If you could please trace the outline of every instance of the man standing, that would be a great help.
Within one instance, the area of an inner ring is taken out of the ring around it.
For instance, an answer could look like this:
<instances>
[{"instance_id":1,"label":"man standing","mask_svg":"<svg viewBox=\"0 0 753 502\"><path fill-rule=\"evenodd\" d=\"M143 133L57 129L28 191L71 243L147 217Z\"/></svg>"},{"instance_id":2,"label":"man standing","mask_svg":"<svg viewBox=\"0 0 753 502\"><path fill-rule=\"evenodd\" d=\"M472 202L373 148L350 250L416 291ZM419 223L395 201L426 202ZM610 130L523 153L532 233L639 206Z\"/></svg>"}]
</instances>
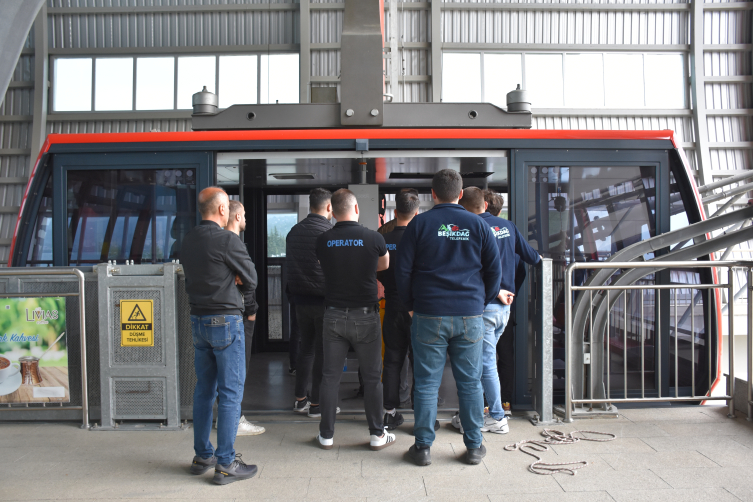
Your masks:
<instances>
[{"instance_id":1,"label":"man standing","mask_svg":"<svg viewBox=\"0 0 753 502\"><path fill-rule=\"evenodd\" d=\"M498 295L501 276L499 253L489 226L481 219L465 211L457 202L463 197L462 178L456 170L444 169L435 174L432 181L432 197L436 204L431 210L416 216L406 229L398 249L395 277L400 296L408 310L414 311L411 332L414 360L414 377L415 443L408 451L409 456L418 466L431 464L430 449L435 437L433 426L437 410L437 396L448 352L458 390L461 421L465 430L464 441L467 448L466 462L477 465L486 454L480 429L483 424L482 364L481 360L484 326L482 317L484 306Z\"/></svg>"},{"instance_id":2,"label":"man standing","mask_svg":"<svg viewBox=\"0 0 753 502\"><path fill-rule=\"evenodd\" d=\"M316 241L319 236L332 228L330 221L332 217L331 191L320 188L316 188L310 191L309 200L310 212L306 218L292 227L286 238L286 254L287 286L290 301L294 304L299 337L298 356L296 366L295 400L293 411L301 413L308 413L308 417L321 417L319 395L322 376L322 332L324 312L325 278L316 254ZM311 401L308 400L309 390Z\"/></svg>"},{"instance_id":3,"label":"man standing","mask_svg":"<svg viewBox=\"0 0 753 502\"><path fill-rule=\"evenodd\" d=\"M245 362L246 375L248 375L251 357L252 344L255 325L256 313L258 309L258 305L255 300L255 292L252 292L253 303L251 307L244 312L243 319L244 330ZM245 231L246 225L245 210L242 204L238 201L234 200L229 200L229 208L228 223L225 229L235 234L240 238L240 232ZM242 414L238 425L237 436L248 435L258 435L265 432L265 428L248 422ZM235 282L242 288L241 280L238 277Z\"/></svg>"},{"instance_id":4,"label":"man standing","mask_svg":"<svg viewBox=\"0 0 753 502\"><path fill-rule=\"evenodd\" d=\"M246 373L242 314L253 309L253 293L258 282L255 268L242 242L233 234L224 230L229 218L229 199L225 191L217 187L210 187L201 191L198 197L198 206L203 221L184 237L180 255L186 279L186 290L189 298L197 380L195 388L193 411L195 456L191 468L192 474L201 474L215 466L214 482L221 485L253 477L257 471L256 465L246 465L233 448L239 421ZM212 406L219 395L216 452L209 439L212 422ZM236 286L236 276L241 283L241 292Z\"/></svg>"},{"instance_id":5,"label":"man standing","mask_svg":"<svg viewBox=\"0 0 753 502\"><path fill-rule=\"evenodd\" d=\"M383 390L384 424L387 429L391 430L401 425L404 421L403 415L396 411L400 404L400 376L410 345L410 334L411 318L407 309L403 304L398 294L394 276L394 263L388 269L378 273L377 277L384 287L385 301L385 308L383 334L384 348ZM419 213L419 200L417 194L409 192L402 192L396 196L395 225L392 231L383 235L388 251L395 253L408 223Z\"/></svg>"},{"instance_id":6,"label":"man standing","mask_svg":"<svg viewBox=\"0 0 753 502\"><path fill-rule=\"evenodd\" d=\"M515 295L515 277L517 257L530 264L538 263L540 258L537 252L530 247L520 234L515 225L508 221L491 215L486 211L488 204L485 200L483 191L474 187L465 190L461 205L469 212L480 215L492 230L498 249L500 262L502 266L502 274L497 297L485 307L483 316L485 326L483 356L483 367L482 382L490 413L484 417L482 431L503 434L509 432L508 422L501 401L499 375L497 369L497 344L504 331L510 316L510 306ZM455 427L462 430L461 422L456 414L452 422Z\"/></svg>"},{"instance_id":7,"label":"man standing","mask_svg":"<svg viewBox=\"0 0 753 502\"><path fill-rule=\"evenodd\" d=\"M382 384L380 380L382 367L379 310L376 272L388 269L389 256L384 239L381 235L358 224L359 208L356 197L350 190L340 189L332 195L331 204L337 223L334 227L317 238L316 253L321 264L325 279L325 305L323 339L324 359L321 389L321 412L320 431L316 439L322 449L332 449L339 385L347 352L351 346L355 350L364 384L365 411L370 432L370 446L372 450L380 450L394 443L396 437L384 428L382 417Z\"/></svg>"}]
</instances>

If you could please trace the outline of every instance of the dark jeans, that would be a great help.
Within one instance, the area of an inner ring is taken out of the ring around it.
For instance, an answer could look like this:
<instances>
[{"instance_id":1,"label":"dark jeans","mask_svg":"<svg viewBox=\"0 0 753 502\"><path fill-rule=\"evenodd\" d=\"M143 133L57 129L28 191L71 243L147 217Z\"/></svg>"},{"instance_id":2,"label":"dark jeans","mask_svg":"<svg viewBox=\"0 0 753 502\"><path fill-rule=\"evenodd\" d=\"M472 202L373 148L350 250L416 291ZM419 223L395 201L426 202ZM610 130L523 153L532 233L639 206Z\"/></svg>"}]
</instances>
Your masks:
<instances>
[{"instance_id":1,"label":"dark jeans","mask_svg":"<svg viewBox=\"0 0 753 502\"><path fill-rule=\"evenodd\" d=\"M295 370L297 366L297 361L299 349L300 333L297 321L296 306L291 303L290 306L290 327L289 350L289 369Z\"/></svg>"},{"instance_id":2,"label":"dark jeans","mask_svg":"<svg viewBox=\"0 0 753 502\"><path fill-rule=\"evenodd\" d=\"M512 402L513 398L514 378L514 322L509 322L500 338L496 348L498 358L497 365L500 383L500 392L501 402Z\"/></svg>"},{"instance_id":3,"label":"dark jeans","mask_svg":"<svg viewBox=\"0 0 753 502\"><path fill-rule=\"evenodd\" d=\"M320 387L322 379L322 363L323 359L322 338L322 330L325 305L295 305L296 316L300 337L300 344L296 368L295 397L303 398L310 394L310 399L313 404L320 404Z\"/></svg>"},{"instance_id":4,"label":"dark jeans","mask_svg":"<svg viewBox=\"0 0 753 502\"><path fill-rule=\"evenodd\" d=\"M400 379L402 367L405 363L406 354L410 353L410 360L412 356L410 332L412 320L408 312L386 309L384 316L383 337L385 349L384 354L384 367L382 380L383 384L383 401L385 409L390 410L400 406Z\"/></svg>"},{"instance_id":5,"label":"dark jeans","mask_svg":"<svg viewBox=\"0 0 753 502\"><path fill-rule=\"evenodd\" d=\"M197 316L191 315L191 322L195 359L194 363L197 380L194 393L193 407L194 447L196 455L206 459L216 454L219 464L228 465L235 459L234 443L241 414L241 404L246 374L244 364L244 337L242 333L242 317L237 315ZM210 441L213 405L218 396L217 447L215 451Z\"/></svg>"},{"instance_id":6,"label":"dark jeans","mask_svg":"<svg viewBox=\"0 0 753 502\"><path fill-rule=\"evenodd\" d=\"M371 435L382 435L384 430L382 416L382 394L381 371L382 367L380 329L380 318L377 312L364 313L363 309L351 310L347 312L343 310L327 309L324 316L323 342L324 356L323 374L321 385L321 409L320 436L328 439L333 437L339 393L339 388L346 356L351 345L355 350L364 384L364 400L367 421Z\"/></svg>"}]
</instances>

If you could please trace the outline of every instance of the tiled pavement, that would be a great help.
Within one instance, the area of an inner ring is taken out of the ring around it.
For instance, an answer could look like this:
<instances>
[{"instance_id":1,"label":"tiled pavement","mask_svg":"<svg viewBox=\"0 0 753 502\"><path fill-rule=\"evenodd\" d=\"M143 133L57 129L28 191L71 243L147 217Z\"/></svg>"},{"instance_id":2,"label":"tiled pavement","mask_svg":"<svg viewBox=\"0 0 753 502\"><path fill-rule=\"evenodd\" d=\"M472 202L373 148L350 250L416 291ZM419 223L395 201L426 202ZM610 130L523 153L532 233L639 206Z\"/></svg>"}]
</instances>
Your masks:
<instances>
[{"instance_id":1,"label":"tiled pavement","mask_svg":"<svg viewBox=\"0 0 753 502\"><path fill-rule=\"evenodd\" d=\"M246 417L264 425L268 431L260 436L239 438L235 446L247 462L260 466L257 478L221 487L211 483L211 474L195 477L186 473L192 454L192 432L87 432L67 423L0 424L0 500L107 499L329 501L475 501L496 502L527 501L585 502L600 501L753 501L753 426L742 417L726 419L726 407L690 407L622 410L618 419L589 420L552 427L565 432L577 429L612 432L618 437L612 442L587 442L555 447L544 455L544 461L588 460L589 465L574 476L563 474L544 476L527 472L532 456L503 450L504 445L538 437L541 430L520 416L511 421L511 432L506 435L484 434L488 453L482 465L470 466L460 462L466 450L460 437L449 424L449 415L440 416L444 421L432 451L433 465L419 468L404 459L405 450L413 443L411 415L398 430L398 444L376 453L367 449L368 432L362 415L342 416L337 424L334 450L322 451L312 443L318 424L287 415Z\"/></svg>"}]
</instances>

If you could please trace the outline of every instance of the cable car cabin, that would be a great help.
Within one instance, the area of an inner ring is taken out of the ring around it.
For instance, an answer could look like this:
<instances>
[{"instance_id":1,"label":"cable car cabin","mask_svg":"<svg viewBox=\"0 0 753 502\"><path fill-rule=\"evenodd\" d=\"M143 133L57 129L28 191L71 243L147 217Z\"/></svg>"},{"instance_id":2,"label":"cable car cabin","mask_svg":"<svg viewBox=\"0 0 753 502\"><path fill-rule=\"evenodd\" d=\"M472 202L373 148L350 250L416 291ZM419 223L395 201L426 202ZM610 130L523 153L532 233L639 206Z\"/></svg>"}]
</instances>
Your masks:
<instances>
[{"instance_id":1,"label":"cable car cabin","mask_svg":"<svg viewBox=\"0 0 753 502\"><path fill-rule=\"evenodd\" d=\"M430 189L432 174L447 167L461 172L465 185L487 188L503 195L505 203L501 216L512 220L543 257L553 259L554 304L555 401L564 387L564 270L573 261L604 261L617 250L705 219L692 176L670 131L556 131L513 129L347 128L336 129L217 131L165 133L50 135L29 181L15 232L9 265L17 267L84 267L112 260L140 264L180 260L180 240L199 220L196 201L199 190L217 184L246 205L247 227L242 236L261 280L256 294L260 305L254 344L260 352L286 351L290 334L289 309L285 293L285 237L290 228L308 214L309 189L350 187L358 195L362 224L373 229L393 218L395 194L407 186L419 190L422 211L432 208ZM709 382L718 378L719 333L715 300L704 293L692 301L689 295L674 298L683 313L695 300L693 334L689 318L677 329L685 371L678 387L689 392L691 356L683 345L694 339L696 396L708 392ZM654 291L647 291L644 299L646 395L661 382L663 397L674 392L674 329L669 329L670 319L654 316ZM531 401L529 350L536 301L532 270L514 304L516 403L523 406ZM623 319L610 321L609 333L613 397L623 392L623 365L627 365L628 390L640 391L640 323L627 322L628 357L623 359ZM669 269L642 279L657 284L690 284L712 281L700 271ZM635 321L642 311L638 305L619 315ZM658 356L665 359L660 379L653 371Z\"/></svg>"}]
</instances>

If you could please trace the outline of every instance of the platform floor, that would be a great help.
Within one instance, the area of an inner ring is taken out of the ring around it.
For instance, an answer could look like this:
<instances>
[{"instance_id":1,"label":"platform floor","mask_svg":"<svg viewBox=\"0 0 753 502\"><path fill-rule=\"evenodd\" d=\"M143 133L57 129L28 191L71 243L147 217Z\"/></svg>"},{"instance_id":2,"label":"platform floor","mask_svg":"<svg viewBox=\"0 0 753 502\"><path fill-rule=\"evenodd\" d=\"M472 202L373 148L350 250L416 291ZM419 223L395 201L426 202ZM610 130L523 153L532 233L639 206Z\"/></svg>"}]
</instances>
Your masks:
<instances>
[{"instance_id":1,"label":"platform floor","mask_svg":"<svg viewBox=\"0 0 753 502\"><path fill-rule=\"evenodd\" d=\"M577 429L614 432L619 438L605 443L582 442L553 448L543 456L549 461L586 460L590 463L575 476L563 474L545 476L528 473L531 456L502 450L506 444L539 437L541 429L530 424L523 416L515 416L508 435L484 434L488 453L482 464L473 467L460 462L465 450L461 436L450 427L447 412L432 452L433 465L419 468L404 459L405 450L413 443L411 417L398 429L396 445L376 453L367 449L368 433L363 415L342 414L335 433L335 448L324 452L311 441L317 431L317 421L298 419L292 413L247 417L267 427L264 435L238 438L236 447L246 461L259 465L259 474L253 479L224 486L213 485L210 473L194 477L187 472L193 453L191 432L88 432L68 423L0 424L0 500L160 500L393 501L553 501L557 502L624 501L753 501L753 426L742 417L726 419L724 407L692 407L623 410L618 419L589 420L556 427L564 432Z\"/></svg>"}]
</instances>

